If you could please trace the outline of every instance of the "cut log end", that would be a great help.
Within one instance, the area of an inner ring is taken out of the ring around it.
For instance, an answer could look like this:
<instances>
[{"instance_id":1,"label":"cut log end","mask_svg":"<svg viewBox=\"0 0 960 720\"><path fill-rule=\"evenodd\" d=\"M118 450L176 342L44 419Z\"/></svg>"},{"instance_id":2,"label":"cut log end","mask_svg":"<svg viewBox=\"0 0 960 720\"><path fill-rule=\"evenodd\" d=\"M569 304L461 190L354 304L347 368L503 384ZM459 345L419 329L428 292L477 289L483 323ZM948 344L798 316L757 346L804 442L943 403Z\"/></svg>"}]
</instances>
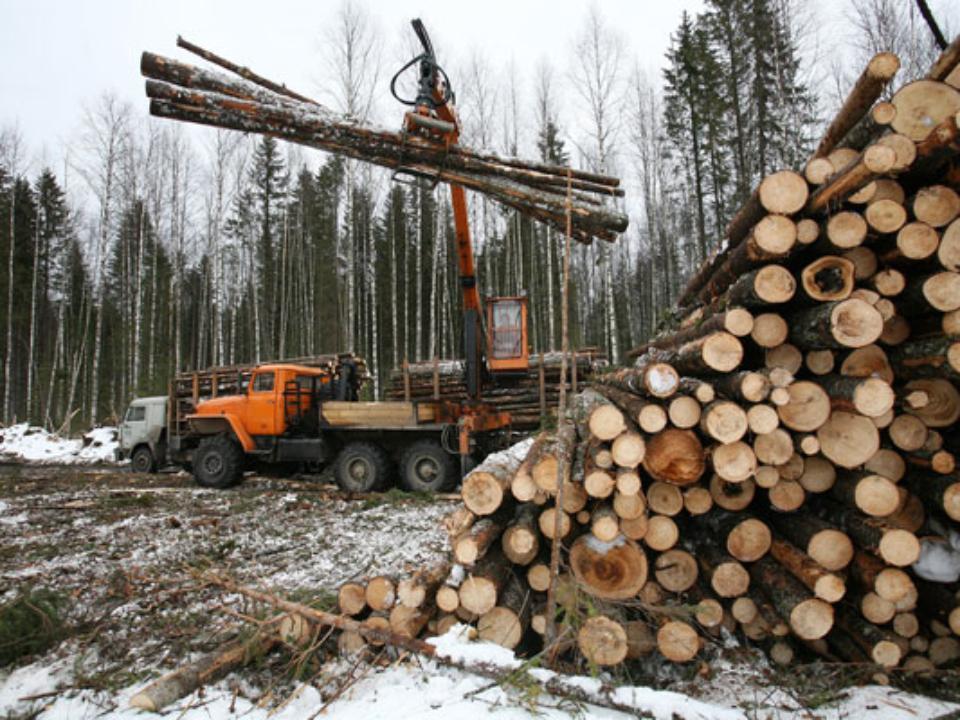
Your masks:
<instances>
[{"instance_id":1,"label":"cut log end","mask_svg":"<svg viewBox=\"0 0 960 720\"><path fill-rule=\"evenodd\" d=\"M615 665L621 662L628 656L628 639L624 627L619 623L605 616L597 616L587 620L581 627L577 637L578 646L588 661L596 665L605 666Z\"/></svg>"}]
</instances>

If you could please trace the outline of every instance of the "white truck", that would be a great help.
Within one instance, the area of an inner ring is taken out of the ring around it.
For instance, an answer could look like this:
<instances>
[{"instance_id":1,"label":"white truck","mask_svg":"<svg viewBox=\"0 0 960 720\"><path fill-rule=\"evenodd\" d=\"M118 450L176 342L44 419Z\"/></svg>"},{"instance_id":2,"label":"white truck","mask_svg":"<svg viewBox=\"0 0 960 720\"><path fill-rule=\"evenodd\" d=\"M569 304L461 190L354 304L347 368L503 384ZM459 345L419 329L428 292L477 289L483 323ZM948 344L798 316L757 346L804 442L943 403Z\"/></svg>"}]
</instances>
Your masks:
<instances>
[{"instance_id":1,"label":"white truck","mask_svg":"<svg viewBox=\"0 0 960 720\"><path fill-rule=\"evenodd\" d=\"M166 442L168 396L153 396L134 399L129 406L119 427L119 445L116 451L116 460L121 461L129 458L131 462L131 469L136 472L155 472L161 464L167 463Z\"/></svg>"}]
</instances>

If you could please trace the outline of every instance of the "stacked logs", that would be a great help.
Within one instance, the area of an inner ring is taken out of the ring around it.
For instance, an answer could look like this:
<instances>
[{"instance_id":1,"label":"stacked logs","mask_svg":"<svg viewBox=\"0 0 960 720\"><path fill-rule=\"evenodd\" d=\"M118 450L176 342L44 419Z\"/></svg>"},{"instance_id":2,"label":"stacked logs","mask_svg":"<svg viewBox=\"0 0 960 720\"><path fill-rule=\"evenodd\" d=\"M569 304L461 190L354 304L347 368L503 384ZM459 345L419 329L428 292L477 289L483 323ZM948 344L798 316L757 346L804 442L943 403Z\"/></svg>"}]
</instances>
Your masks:
<instances>
[{"instance_id":1,"label":"stacked logs","mask_svg":"<svg viewBox=\"0 0 960 720\"><path fill-rule=\"evenodd\" d=\"M575 393L589 382L594 374L607 367L606 357L596 348L584 348L575 352L568 362L566 381L561 380L561 354L557 352L530 355L529 369L522 375L514 377L497 387L483 389L483 401L496 410L510 412L513 430L528 431L538 428L547 417L554 417L561 385L565 384L567 393ZM468 399L462 360L434 360L415 363L405 363L391 373L385 395L385 400L422 400L437 399L459 402Z\"/></svg>"},{"instance_id":2,"label":"stacked logs","mask_svg":"<svg viewBox=\"0 0 960 720\"><path fill-rule=\"evenodd\" d=\"M409 578L416 590L384 619L398 633L410 612L418 618L413 627L439 632L457 621L475 622L479 636L512 648L534 649L549 625L545 596L552 579L548 550L552 541L562 542L556 589L558 639L551 652L605 666L646 657L688 663L721 629L738 633L784 665L800 655L924 671L960 660L960 474L957 470L960 362L960 91L946 82L960 76L960 37L921 81L906 84L887 102L876 102L899 65L894 55L881 54L871 62L802 173L783 171L766 178L727 228L727 245L690 280L676 313L677 323L634 352L635 364L600 375L573 400L569 422L509 452L491 456L463 480L463 506L448 518L453 563ZM382 613L357 603L343 612Z\"/></svg>"}]
</instances>

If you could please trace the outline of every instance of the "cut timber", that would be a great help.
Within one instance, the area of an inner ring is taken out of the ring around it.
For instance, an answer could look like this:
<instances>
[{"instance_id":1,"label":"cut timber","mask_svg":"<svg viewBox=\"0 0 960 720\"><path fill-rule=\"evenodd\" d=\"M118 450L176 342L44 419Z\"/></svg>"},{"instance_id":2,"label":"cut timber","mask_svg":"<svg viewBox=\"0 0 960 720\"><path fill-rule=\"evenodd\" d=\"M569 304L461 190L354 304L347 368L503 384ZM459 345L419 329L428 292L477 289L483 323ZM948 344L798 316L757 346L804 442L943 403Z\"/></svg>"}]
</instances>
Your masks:
<instances>
[{"instance_id":1,"label":"cut timber","mask_svg":"<svg viewBox=\"0 0 960 720\"><path fill-rule=\"evenodd\" d=\"M743 357L743 347L738 337L726 332L716 332L681 346L676 351L670 358L670 363L678 372L695 375L712 372L728 372L734 370L740 363Z\"/></svg>"},{"instance_id":2,"label":"cut timber","mask_svg":"<svg viewBox=\"0 0 960 720\"><path fill-rule=\"evenodd\" d=\"M460 586L458 593L460 602L460 607L469 612L481 616L496 607L498 594L509 576L510 570L502 555L498 552L489 552L470 573Z\"/></svg>"},{"instance_id":3,"label":"cut timber","mask_svg":"<svg viewBox=\"0 0 960 720\"><path fill-rule=\"evenodd\" d=\"M673 662L688 662L694 659L700 650L700 638L695 629L687 623L680 621L673 620L666 622L657 632L657 648L664 657Z\"/></svg>"},{"instance_id":4,"label":"cut timber","mask_svg":"<svg viewBox=\"0 0 960 720\"><path fill-rule=\"evenodd\" d=\"M859 415L839 411L832 413L827 422L816 431L823 455L840 467L853 468L863 464L875 454L880 446L879 430L870 419Z\"/></svg>"},{"instance_id":5,"label":"cut timber","mask_svg":"<svg viewBox=\"0 0 960 720\"><path fill-rule=\"evenodd\" d=\"M845 376L863 378L876 377L892 384L894 380L894 373L885 351L877 345L873 344L854 350L847 355L840 367L840 373Z\"/></svg>"},{"instance_id":6,"label":"cut timber","mask_svg":"<svg viewBox=\"0 0 960 720\"><path fill-rule=\"evenodd\" d=\"M738 511L745 509L751 502L755 493L755 481L751 479L735 483L725 481L715 473L710 480L710 496L717 506L725 510Z\"/></svg>"},{"instance_id":7,"label":"cut timber","mask_svg":"<svg viewBox=\"0 0 960 720\"><path fill-rule=\"evenodd\" d=\"M779 426L780 420L777 410L773 406L765 404L755 404L750 407L747 412L747 422L750 431L756 434L765 434L774 431Z\"/></svg>"},{"instance_id":8,"label":"cut timber","mask_svg":"<svg viewBox=\"0 0 960 720\"><path fill-rule=\"evenodd\" d=\"M705 576L709 578L711 590L722 598L735 598L744 595L748 590L750 583L750 577L748 572L738 560L722 554L718 547L706 537L694 538L698 545L696 555L699 564Z\"/></svg>"},{"instance_id":9,"label":"cut timber","mask_svg":"<svg viewBox=\"0 0 960 720\"><path fill-rule=\"evenodd\" d=\"M504 528L501 521L486 517L479 520L453 542L453 552L456 562L466 566L471 566L484 556L489 548L493 545L500 536Z\"/></svg>"},{"instance_id":10,"label":"cut timber","mask_svg":"<svg viewBox=\"0 0 960 720\"><path fill-rule=\"evenodd\" d=\"M874 517L886 517L892 515L900 505L900 494L896 484L889 479L880 475L867 472L842 473L830 491L834 498L843 503L857 508L867 515Z\"/></svg>"},{"instance_id":11,"label":"cut timber","mask_svg":"<svg viewBox=\"0 0 960 720\"><path fill-rule=\"evenodd\" d=\"M755 308L784 303L792 299L796 290L796 281L788 269L780 265L774 264L767 264L742 276L728 290L726 296L726 302L735 306L742 306L748 308ZM723 330L727 328L717 328Z\"/></svg>"},{"instance_id":12,"label":"cut timber","mask_svg":"<svg viewBox=\"0 0 960 720\"><path fill-rule=\"evenodd\" d=\"M950 427L960 419L960 393L950 381L940 378L915 379L907 383L905 387L908 392L923 392L927 398L927 402L921 407L909 408L909 412L919 418L929 428L943 428Z\"/></svg>"},{"instance_id":13,"label":"cut timber","mask_svg":"<svg viewBox=\"0 0 960 720\"><path fill-rule=\"evenodd\" d=\"M737 373L726 374L718 377L714 384L721 395L733 400L754 403L762 402L767 399L773 386L769 372L742 371Z\"/></svg>"},{"instance_id":14,"label":"cut timber","mask_svg":"<svg viewBox=\"0 0 960 720\"><path fill-rule=\"evenodd\" d=\"M960 522L960 479L955 475L939 475L913 471L905 481L906 486L929 507L936 507L954 521Z\"/></svg>"},{"instance_id":15,"label":"cut timber","mask_svg":"<svg viewBox=\"0 0 960 720\"><path fill-rule=\"evenodd\" d=\"M827 156L867 114L882 94L884 89L896 74L900 66L899 58L893 53L883 52L873 56L853 86L840 109L825 131L813 155L815 158Z\"/></svg>"},{"instance_id":16,"label":"cut timber","mask_svg":"<svg viewBox=\"0 0 960 720\"><path fill-rule=\"evenodd\" d=\"M787 513L797 511L804 503L806 494L802 486L797 481L781 479L768 491L768 498L772 507L779 511Z\"/></svg>"},{"instance_id":17,"label":"cut timber","mask_svg":"<svg viewBox=\"0 0 960 720\"><path fill-rule=\"evenodd\" d=\"M629 351L626 357L633 358L640 357L653 348L670 348L717 331L725 331L738 337L745 337L752 329L753 317L750 311L742 307L730 307L733 303L728 300L725 310L710 313L709 308L699 307L680 322L680 329L660 334L645 344ZM647 388L649 395L653 393Z\"/></svg>"},{"instance_id":18,"label":"cut timber","mask_svg":"<svg viewBox=\"0 0 960 720\"><path fill-rule=\"evenodd\" d=\"M769 527L763 522L754 518L747 518L736 525L728 534L726 540L726 549L733 557L742 562L753 562L763 557L769 550L772 538Z\"/></svg>"},{"instance_id":19,"label":"cut timber","mask_svg":"<svg viewBox=\"0 0 960 720\"><path fill-rule=\"evenodd\" d=\"M820 376L831 373L835 367L836 357L834 351L830 350L812 350L805 354L804 359L805 366L814 375Z\"/></svg>"},{"instance_id":20,"label":"cut timber","mask_svg":"<svg viewBox=\"0 0 960 720\"><path fill-rule=\"evenodd\" d=\"M777 347L766 350L764 362L766 368L774 369L777 368L783 369L792 374L798 373L803 363L803 353L794 345L789 343L785 343Z\"/></svg>"},{"instance_id":21,"label":"cut timber","mask_svg":"<svg viewBox=\"0 0 960 720\"><path fill-rule=\"evenodd\" d=\"M655 515L649 519L646 532L643 539L646 545L653 550L659 552L664 552L669 550L674 547L679 539L679 529L675 521L668 516L660 515Z\"/></svg>"},{"instance_id":22,"label":"cut timber","mask_svg":"<svg viewBox=\"0 0 960 720\"><path fill-rule=\"evenodd\" d=\"M537 523L537 511L528 504L518 509L516 516L504 532L501 539L501 545L504 555L515 565L525 566L532 562L537 556L539 549L539 533Z\"/></svg>"},{"instance_id":23,"label":"cut timber","mask_svg":"<svg viewBox=\"0 0 960 720\"><path fill-rule=\"evenodd\" d=\"M365 586L359 583L351 582L347 582L340 586L338 593L338 605L341 613L348 616L355 616L361 614L366 608Z\"/></svg>"},{"instance_id":24,"label":"cut timber","mask_svg":"<svg viewBox=\"0 0 960 720\"><path fill-rule=\"evenodd\" d=\"M803 584L817 597L832 604L840 601L846 593L846 587L845 582L841 576L826 570L795 546L781 539L774 538L771 544L770 555L775 560Z\"/></svg>"},{"instance_id":25,"label":"cut timber","mask_svg":"<svg viewBox=\"0 0 960 720\"><path fill-rule=\"evenodd\" d=\"M621 368L598 375L593 380L594 384L600 386L609 386L621 391L638 395L647 395L657 398L665 398L670 396L679 388L679 374L670 364L659 362L649 362L642 367L628 368Z\"/></svg>"},{"instance_id":26,"label":"cut timber","mask_svg":"<svg viewBox=\"0 0 960 720\"><path fill-rule=\"evenodd\" d=\"M646 499L651 512L672 517L678 515L684 506L683 495L678 486L658 481L652 484L646 492Z\"/></svg>"},{"instance_id":27,"label":"cut timber","mask_svg":"<svg viewBox=\"0 0 960 720\"><path fill-rule=\"evenodd\" d=\"M900 230L907 221L907 210L903 205L891 199L885 199L871 203L867 208L864 214L867 223L871 229L880 234L891 234Z\"/></svg>"},{"instance_id":28,"label":"cut timber","mask_svg":"<svg viewBox=\"0 0 960 720\"><path fill-rule=\"evenodd\" d=\"M532 477L536 486L545 492L551 495L555 494L561 483L569 482L577 437L577 431L574 425L570 423L564 423L544 448L539 458L532 468ZM620 423L625 422L621 412L611 404L603 404L595 407L591 413L591 417L602 409L608 409L614 412ZM561 477L561 467L563 472Z\"/></svg>"},{"instance_id":29,"label":"cut timber","mask_svg":"<svg viewBox=\"0 0 960 720\"><path fill-rule=\"evenodd\" d=\"M794 454L794 447L792 435L782 428L778 428L769 433L756 436L753 443L753 448L757 461L762 464L774 466L780 466L788 462Z\"/></svg>"},{"instance_id":30,"label":"cut timber","mask_svg":"<svg viewBox=\"0 0 960 720\"><path fill-rule=\"evenodd\" d=\"M960 92L944 83L930 80L918 80L903 86L893 95L892 102L896 109L896 116L891 126L896 132L904 134L916 142L924 140L936 126L960 110Z\"/></svg>"},{"instance_id":31,"label":"cut timber","mask_svg":"<svg viewBox=\"0 0 960 720\"><path fill-rule=\"evenodd\" d=\"M577 636L577 644L580 650L588 661L599 666L609 666L621 663L628 656L628 637L623 625L608 617L601 615L588 619L581 627Z\"/></svg>"},{"instance_id":32,"label":"cut timber","mask_svg":"<svg viewBox=\"0 0 960 720\"><path fill-rule=\"evenodd\" d=\"M681 395L672 399L667 410L668 419L673 426L680 429L689 429L695 427L701 419L702 410L701 403L696 399L687 395Z\"/></svg>"},{"instance_id":33,"label":"cut timber","mask_svg":"<svg viewBox=\"0 0 960 720\"><path fill-rule=\"evenodd\" d=\"M387 611L391 609L396 601L396 586L394 582L391 578L384 576L378 576L369 580L366 587L365 595L367 605L374 611Z\"/></svg>"},{"instance_id":34,"label":"cut timber","mask_svg":"<svg viewBox=\"0 0 960 720\"><path fill-rule=\"evenodd\" d=\"M739 441L746 433L748 428L747 413L737 404L731 401L719 400L706 406L700 416L700 430L711 438L722 443L729 443Z\"/></svg>"},{"instance_id":35,"label":"cut timber","mask_svg":"<svg viewBox=\"0 0 960 720\"><path fill-rule=\"evenodd\" d=\"M801 285L805 294L813 300L827 302L842 300L848 298L853 289L855 280L854 276L855 266L849 259L828 255L819 258L805 267L801 274Z\"/></svg>"},{"instance_id":36,"label":"cut timber","mask_svg":"<svg viewBox=\"0 0 960 720\"><path fill-rule=\"evenodd\" d=\"M659 555L653 564L656 580L665 590L676 593L683 592L694 586L697 580L698 574L697 562L693 555L683 550L673 549Z\"/></svg>"},{"instance_id":37,"label":"cut timber","mask_svg":"<svg viewBox=\"0 0 960 720\"><path fill-rule=\"evenodd\" d=\"M624 520L634 520L646 513L646 505L644 497L642 493L632 494L625 494L621 492L614 493L613 506L614 510L619 517Z\"/></svg>"},{"instance_id":38,"label":"cut timber","mask_svg":"<svg viewBox=\"0 0 960 720\"><path fill-rule=\"evenodd\" d=\"M851 249L843 253L843 257L854 263L854 276L855 280L860 281L866 280L874 274L878 270L879 262L876 253L868 247L862 246Z\"/></svg>"},{"instance_id":39,"label":"cut timber","mask_svg":"<svg viewBox=\"0 0 960 720\"><path fill-rule=\"evenodd\" d=\"M755 318L753 329L750 336L753 341L761 348L773 348L785 343L789 334L789 328L785 319L778 313L764 313Z\"/></svg>"},{"instance_id":40,"label":"cut timber","mask_svg":"<svg viewBox=\"0 0 960 720\"><path fill-rule=\"evenodd\" d=\"M707 304L722 296L729 287L748 271L771 261L786 257L797 243L797 226L794 221L783 215L769 214L754 225L746 239L733 249L723 262L712 274L696 296L697 301Z\"/></svg>"},{"instance_id":41,"label":"cut timber","mask_svg":"<svg viewBox=\"0 0 960 720\"><path fill-rule=\"evenodd\" d=\"M757 467L757 458L751 446L741 440L737 442L715 446L710 453L710 457L714 470L723 480L733 483L743 482L753 475Z\"/></svg>"},{"instance_id":42,"label":"cut timber","mask_svg":"<svg viewBox=\"0 0 960 720\"><path fill-rule=\"evenodd\" d=\"M833 626L834 620L834 613L832 605L818 598L812 597L808 590L797 580L786 572L774 559L767 557L755 562L750 568L751 577L758 586L762 587L779 615L787 620L793 633L803 640L815 640L825 637Z\"/></svg>"},{"instance_id":43,"label":"cut timber","mask_svg":"<svg viewBox=\"0 0 960 720\"><path fill-rule=\"evenodd\" d=\"M559 513L559 526L560 538L566 537L569 533L572 527L572 523L569 514L556 508L552 507L545 510L540 514L538 522L541 534L550 539L554 539L556 532L556 525L557 521L556 514Z\"/></svg>"},{"instance_id":44,"label":"cut timber","mask_svg":"<svg viewBox=\"0 0 960 720\"><path fill-rule=\"evenodd\" d=\"M798 381L791 384L787 389L790 401L776 409L781 422L789 429L801 432L812 432L817 430L825 424L829 418L831 409L830 398L821 386L817 383L809 381Z\"/></svg>"},{"instance_id":45,"label":"cut timber","mask_svg":"<svg viewBox=\"0 0 960 720\"><path fill-rule=\"evenodd\" d=\"M417 608L425 606L428 600L434 597L437 590L449 575L450 569L449 563L442 562L431 568L425 568L417 571L410 577L399 582L397 589L398 601L400 605L410 608Z\"/></svg>"},{"instance_id":46,"label":"cut timber","mask_svg":"<svg viewBox=\"0 0 960 720\"><path fill-rule=\"evenodd\" d=\"M130 700L130 707L157 713L169 705L229 673L256 658L262 657L279 639L275 637L259 631L253 638L243 641L233 641L204 656L157 679L134 694Z\"/></svg>"},{"instance_id":47,"label":"cut timber","mask_svg":"<svg viewBox=\"0 0 960 720\"><path fill-rule=\"evenodd\" d=\"M893 409L897 397L889 383L879 378L874 377L862 378L848 377L841 375L827 375L817 380L828 395L832 408L855 412L871 418L880 417Z\"/></svg>"},{"instance_id":48,"label":"cut timber","mask_svg":"<svg viewBox=\"0 0 960 720\"><path fill-rule=\"evenodd\" d=\"M936 249L937 258L943 268L950 271L960 271L960 220L955 220L945 230Z\"/></svg>"},{"instance_id":49,"label":"cut timber","mask_svg":"<svg viewBox=\"0 0 960 720\"><path fill-rule=\"evenodd\" d=\"M590 528L592 535L600 541L607 543L612 542L620 533L620 519L615 512L612 506L606 503L600 503L595 506L591 515Z\"/></svg>"},{"instance_id":50,"label":"cut timber","mask_svg":"<svg viewBox=\"0 0 960 720\"><path fill-rule=\"evenodd\" d=\"M462 484L461 495L465 506L478 516L490 515L500 508L510 491L512 481L525 457L512 453L496 453L489 456L465 477Z\"/></svg>"},{"instance_id":51,"label":"cut timber","mask_svg":"<svg viewBox=\"0 0 960 720\"><path fill-rule=\"evenodd\" d=\"M661 430L666 424L666 414L661 405L647 400L633 393L618 389L611 385L595 385L598 392L605 396L625 413L633 421L637 423L644 432L652 433ZM597 463L601 467L605 466Z\"/></svg>"},{"instance_id":52,"label":"cut timber","mask_svg":"<svg viewBox=\"0 0 960 720\"><path fill-rule=\"evenodd\" d=\"M876 341L883 331L883 320L879 312L871 305L859 299L850 298L836 303L826 303L798 313L791 319L792 341L802 347L816 349L836 349L864 347Z\"/></svg>"},{"instance_id":53,"label":"cut timber","mask_svg":"<svg viewBox=\"0 0 960 720\"><path fill-rule=\"evenodd\" d=\"M850 639L869 657L872 662L887 668L892 668L899 665L904 653L894 634L882 630L874 624L867 621L854 612L848 610L841 613L838 619L838 627L842 628Z\"/></svg>"},{"instance_id":54,"label":"cut timber","mask_svg":"<svg viewBox=\"0 0 960 720\"><path fill-rule=\"evenodd\" d=\"M603 543L587 534L577 539L570 548L569 557L569 564L578 583L588 594L602 599L621 600L634 597L646 581L648 569L646 556L636 543L622 536L609 543Z\"/></svg>"},{"instance_id":55,"label":"cut timber","mask_svg":"<svg viewBox=\"0 0 960 720\"><path fill-rule=\"evenodd\" d=\"M903 273L893 268L887 268L875 274L870 280L870 284L884 297L894 297L900 294L906 286L906 279Z\"/></svg>"},{"instance_id":56,"label":"cut timber","mask_svg":"<svg viewBox=\"0 0 960 720\"><path fill-rule=\"evenodd\" d=\"M888 433L892 442L897 448L906 452L912 452L921 450L927 441L929 433L927 427L920 419L913 415L897 415L888 428Z\"/></svg>"},{"instance_id":57,"label":"cut timber","mask_svg":"<svg viewBox=\"0 0 960 720\"><path fill-rule=\"evenodd\" d=\"M499 595L496 607L480 616L477 625L478 639L492 642L512 650L517 647L530 624L531 608L531 599L521 584L515 577L511 576L504 585Z\"/></svg>"},{"instance_id":58,"label":"cut timber","mask_svg":"<svg viewBox=\"0 0 960 720\"><path fill-rule=\"evenodd\" d=\"M438 608L444 612L453 613L459 608L459 598L458 589L447 585L438 588L435 600Z\"/></svg>"},{"instance_id":59,"label":"cut timber","mask_svg":"<svg viewBox=\"0 0 960 720\"><path fill-rule=\"evenodd\" d=\"M543 449L549 441L550 436L546 431L538 434L523 460L515 471L511 480L511 491L515 499L521 502L529 502L536 496L538 489L533 479L532 472L534 466L539 459ZM455 537L459 532L451 532L451 537Z\"/></svg>"},{"instance_id":60,"label":"cut timber","mask_svg":"<svg viewBox=\"0 0 960 720\"><path fill-rule=\"evenodd\" d=\"M826 519L843 528L860 548L877 555L889 564L898 567L906 567L916 562L920 553L920 544L915 534L909 531L893 527L885 520L866 516L854 508L850 508L831 502L824 502L821 509Z\"/></svg>"},{"instance_id":61,"label":"cut timber","mask_svg":"<svg viewBox=\"0 0 960 720\"><path fill-rule=\"evenodd\" d=\"M683 506L689 515L702 515L709 512L713 505L713 497L708 489L700 486L694 486L683 491Z\"/></svg>"},{"instance_id":62,"label":"cut timber","mask_svg":"<svg viewBox=\"0 0 960 720\"><path fill-rule=\"evenodd\" d=\"M643 465L644 469L656 480L682 486L693 484L703 475L705 464L703 447L696 435L692 431L668 428L653 436L647 444Z\"/></svg>"},{"instance_id":63,"label":"cut timber","mask_svg":"<svg viewBox=\"0 0 960 720\"><path fill-rule=\"evenodd\" d=\"M611 451L615 464L622 468L636 468L644 459L646 452L646 445L642 436L637 433L628 431L622 433L614 439L611 445Z\"/></svg>"},{"instance_id":64,"label":"cut timber","mask_svg":"<svg viewBox=\"0 0 960 720\"><path fill-rule=\"evenodd\" d=\"M912 279L902 299L898 301L898 306L901 312L910 314L915 313L919 314L927 310L927 306L941 312L949 312L960 308L960 273L949 271L944 271L920 278Z\"/></svg>"},{"instance_id":65,"label":"cut timber","mask_svg":"<svg viewBox=\"0 0 960 720\"><path fill-rule=\"evenodd\" d=\"M927 339L915 340L901 344L891 353L890 362L899 380L908 380L923 377L940 377L960 382L960 342L944 337L934 337Z\"/></svg>"},{"instance_id":66,"label":"cut timber","mask_svg":"<svg viewBox=\"0 0 960 720\"><path fill-rule=\"evenodd\" d=\"M844 569L854 557L854 546L848 535L826 521L811 515L779 516L771 513L770 519L778 534L798 548L805 551L807 555L826 570L835 572Z\"/></svg>"},{"instance_id":67,"label":"cut timber","mask_svg":"<svg viewBox=\"0 0 960 720\"><path fill-rule=\"evenodd\" d=\"M818 215L833 207L839 206L844 200L893 169L898 161L896 151L879 143L867 147L856 159L845 166L830 178L811 195L806 207L807 214Z\"/></svg>"},{"instance_id":68,"label":"cut timber","mask_svg":"<svg viewBox=\"0 0 960 720\"><path fill-rule=\"evenodd\" d=\"M826 237L834 248L846 250L860 246L864 241L868 232L868 225L863 215L857 212L849 211L842 211L831 216L826 227Z\"/></svg>"},{"instance_id":69,"label":"cut timber","mask_svg":"<svg viewBox=\"0 0 960 720\"><path fill-rule=\"evenodd\" d=\"M870 472L875 473L887 478L896 483L900 481L904 476L906 472L906 464L901 454L896 450L889 448L880 448L864 465L864 469Z\"/></svg>"},{"instance_id":70,"label":"cut timber","mask_svg":"<svg viewBox=\"0 0 960 720\"><path fill-rule=\"evenodd\" d=\"M399 637L410 638L416 638L426 626L433 613L432 609L406 607L398 604L391 611L389 617L389 626L391 631Z\"/></svg>"},{"instance_id":71,"label":"cut timber","mask_svg":"<svg viewBox=\"0 0 960 720\"><path fill-rule=\"evenodd\" d=\"M791 215L802 209L807 201L808 193L808 187L804 178L796 172L785 170L767 176L761 181L758 191L760 203L767 212L782 215Z\"/></svg>"}]
</instances>

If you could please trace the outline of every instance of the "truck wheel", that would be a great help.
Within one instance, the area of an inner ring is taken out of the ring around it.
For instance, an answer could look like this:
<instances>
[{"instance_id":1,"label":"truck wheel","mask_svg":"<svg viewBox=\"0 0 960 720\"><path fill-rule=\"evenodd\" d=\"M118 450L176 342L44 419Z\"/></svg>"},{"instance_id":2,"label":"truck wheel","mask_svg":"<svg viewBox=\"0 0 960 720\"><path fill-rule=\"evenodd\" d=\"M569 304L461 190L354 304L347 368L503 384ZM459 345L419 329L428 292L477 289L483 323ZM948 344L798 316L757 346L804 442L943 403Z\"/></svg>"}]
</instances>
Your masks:
<instances>
[{"instance_id":1,"label":"truck wheel","mask_svg":"<svg viewBox=\"0 0 960 720\"><path fill-rule=\"evenodd\" d=\"M406 490L421 492L440 492L452 487L458 478L456 458L445 451L440 444L432 440L421 440L408 447L403 453L401 459L401 482Z\"/></svg>"},{"instance_id":2,"label":"truck wheel","mask_svg":"<svg viewBox=\"0 0 960 720\"><path fill-rule=\"evenodd\" d=\"M341 489L348 492L369 492L383 487L386 483L390 468L389 458L384 450L375 444L367 442L354 442L345 446L338 454L334 469L335 480Z\"/></svg>"},{"instance_id":3,"label":"truck wheel","mask_svg":"<svg viewBox=\"0 0 960 720\"><path fill-rule=\"evenodd\" d=\"M156 471L156 463L152 453L149 447L145 445L141 445L134 450L131 457L131 471L138 473L152 473Z\"/></svg>"},{"instance_id":4,"label":"truck wheel","mask_svg":"<svg viewBox=\"0 0 960 720\"><path fill-rule=\"evenodd\" d=\"M244 458L241 448L230 438L224 435L215 435L202 439L194 455L193 464L193 475L200 486L223 489L239 484L242 478Z\"/></svg>"}]
</instances>

